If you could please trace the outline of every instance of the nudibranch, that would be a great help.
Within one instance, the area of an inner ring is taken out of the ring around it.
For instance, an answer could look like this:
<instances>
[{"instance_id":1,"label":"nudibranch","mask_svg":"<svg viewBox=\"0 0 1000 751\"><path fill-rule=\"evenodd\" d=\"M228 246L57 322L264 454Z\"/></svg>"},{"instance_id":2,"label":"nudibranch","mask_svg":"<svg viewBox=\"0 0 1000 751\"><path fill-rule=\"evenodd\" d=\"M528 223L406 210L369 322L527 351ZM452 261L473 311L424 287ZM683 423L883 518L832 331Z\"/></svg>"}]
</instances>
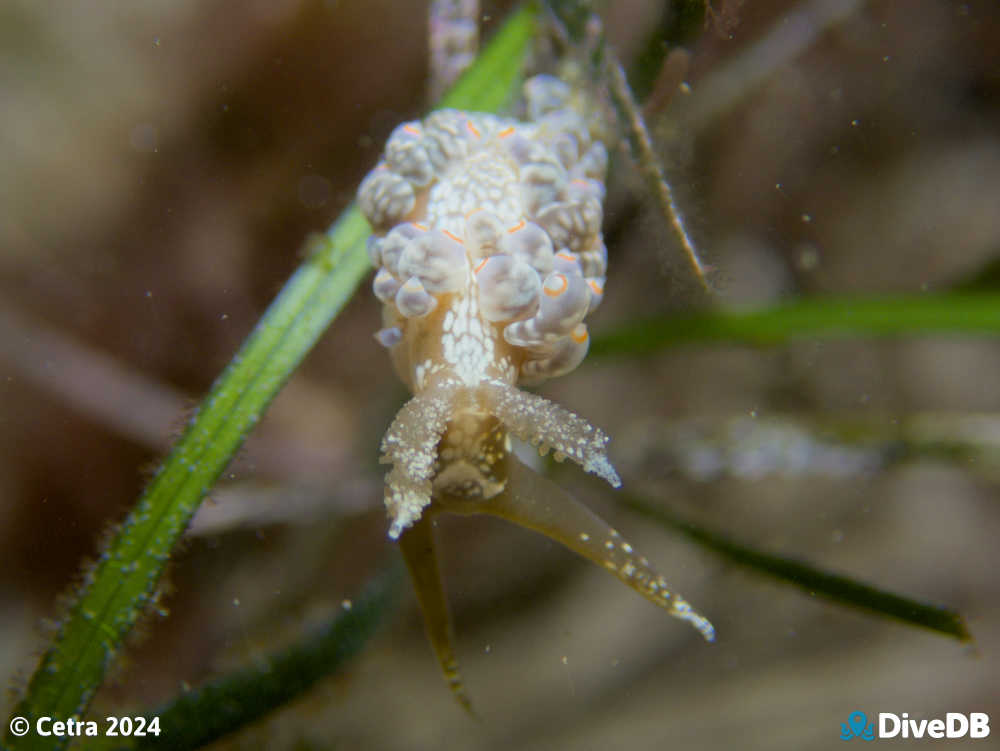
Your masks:
<instances>
[{"instance_id":1,"label":"nudibranch","mask_svg":"<svg viewBox=\"0 0 1000 751\"><path fill-rule=\"evenodd\" d=\"M649 600L694 626L708 640L715 638L712 625L689 606L614 529L556 485L530 470L511 455L511 434L562 460L567 458L619 488L621 482L606 453L607 435L575 414L543 398L518 389L574 370L589 348L585 318L602 300L608 257L601 233L607 152L582 113L574 109L568 85L551 76L537 76L524 84L528 121L453 110L437 110L421 121L403 123L392 132L380 162L359 186L358 203L374 230L367 248L376 270L373 291L383 303L383 326L375 338L389 350L396 372L414 395L399 412L383 438L381 462L392 465L384 487L390 538L398 540L416 589L432 644L457 699L469 707L458 673L447 606L436 561L431 520L438 512L497 515L546 535L611 572Z\"/></svg>"}]
</instances>

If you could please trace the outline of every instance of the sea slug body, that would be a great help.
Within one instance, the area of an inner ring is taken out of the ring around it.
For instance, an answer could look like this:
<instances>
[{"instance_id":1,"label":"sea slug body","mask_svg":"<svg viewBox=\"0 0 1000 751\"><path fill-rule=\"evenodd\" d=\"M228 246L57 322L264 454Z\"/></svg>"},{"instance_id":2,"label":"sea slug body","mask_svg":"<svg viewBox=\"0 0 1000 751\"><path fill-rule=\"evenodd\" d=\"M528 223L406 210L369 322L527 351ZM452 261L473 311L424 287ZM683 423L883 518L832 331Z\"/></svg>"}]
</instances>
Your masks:
<instances>
[{"instance_id":1,"label":"sea slug body","mask_svg":"<svg viewBox=\"0 0 1000 751\"><path fill-rule=\"evenodd\" d=\"M616 487L621 483L606 453L607 436L579 416L543 398L520 389L572 371L584 360L590 340L585 320L603 299L608 256L601 233L607 152L574 105L568 85L552 76L537 76L524 85L529 121L451 110L436 111L423 120L404 123L392 131L381 160L359 187L358 205L374 229L367 248L376 271L372 291L383 304L383 326L375 336L388 349L397 374L413 394L383 436L381 462L391 465L384 487L390 538L398 540L415 584L433 645L456 696L468 708L453 652L450 622L437 568L430 517L439 512L494 514L541 532L605 568L648 599L695 626L708 640L715 636L711 624L668 588L662 578L613 529L551 482L527 469L511 455L510 435L572 461Z\"/></svg>"}]
</instances>

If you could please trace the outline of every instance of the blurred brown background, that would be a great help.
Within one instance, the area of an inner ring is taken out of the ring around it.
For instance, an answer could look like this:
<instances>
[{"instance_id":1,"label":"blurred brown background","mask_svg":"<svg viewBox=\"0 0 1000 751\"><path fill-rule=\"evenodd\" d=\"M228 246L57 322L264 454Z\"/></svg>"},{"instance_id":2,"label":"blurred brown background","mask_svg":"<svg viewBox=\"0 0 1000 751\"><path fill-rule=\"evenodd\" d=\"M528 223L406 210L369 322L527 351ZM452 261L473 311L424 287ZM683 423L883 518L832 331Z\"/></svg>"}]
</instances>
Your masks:
<instances>
[{"instance_id":1,"label":"blurred brown background","mask_svg":"<svg viewBox=\"0 0 1000 751\"><path fill-rule=\"evenodd\" d=\"M616 507L614 493L574 471L557 476L635 542L717 627L720 641L711 647L607 576L539 537L490 519L448 519L440 534L465 677L484 723L464 717L441 681L412 598L346 672L224 747L412 749L837 748L840 725L855 708L940 718L948 711L987 711L1000 724L998 596L1000 347L990 339L934 336L889 342L811 341L774 349L684 348L644 360L590 362L542 391L603 427L626 485L739 539L963 612L976 639L974 647L826 603L740 570ZM21 686L46 640L42 626L103 533L127 511L173 436L297 263L306 233L323 230L349 201L392 127L425 106L427 10L423 3L319 0L45 4L6 0L0 10L0 672ZM721 305L763 304L793 295L939 291L972 276L1000 253L1000 13L993 2L721 1L690 52L685 91L650 119L687 220L711 265ZM373 337L379 311L365 288L353 300L277 401L200 517L170 573L169 619L152 615L96 705L111 712L147 707L228 667L242 664L335 612L393 552L384 538L377 442L405 395ZM611 256L608 291L594 335L641 316L691 307L699 296L624 153L614 146L616 166L606 218ZM635 56L669 21L669 3L629 0L608 10L607 29L625 58ZM897 457L886 446L959 442L969 451ZM842 427L864 423L866 443L845 444ZM490 4L487 36L507 11Z\"/></svg>"}]
</instances>

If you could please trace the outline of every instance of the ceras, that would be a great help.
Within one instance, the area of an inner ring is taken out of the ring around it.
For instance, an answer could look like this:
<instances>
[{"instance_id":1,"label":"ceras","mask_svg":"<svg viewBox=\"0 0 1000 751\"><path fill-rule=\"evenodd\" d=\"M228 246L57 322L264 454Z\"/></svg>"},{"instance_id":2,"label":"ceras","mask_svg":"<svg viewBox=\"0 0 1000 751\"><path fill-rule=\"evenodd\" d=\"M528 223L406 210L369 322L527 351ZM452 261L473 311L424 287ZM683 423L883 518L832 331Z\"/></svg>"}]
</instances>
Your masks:
<instances>
[{"instance_id":1,"label":"ceras","mask_svg":"<svg viewBox=\"0 0 1000 751\"><path fill-rule=\"evenodd\" d=\"M414 396L399 412L382 441L382 462L393 465L386 478L385 500L390 520L389 536L399 541L421 601L431 640L456 695L467 706L451 644L450 622L435 559L430 517L441 511L494 514L541 532L606 568L649 599L713 638L712 624L692 610L618 533L554 484L531 471L510 454L510 434L571 460L618 488L620 481L606 454L607 435L578 416L549 401L519 389L571 371L581 363L589 346L585 318L602 300L608 257L601 233L607 151L572 104L569 87L554 77L540 76L526 82L527 123L485 114L440 109L421 122L403 123L390 135L382 160L360 185L358 203L374 229L368 249L377 272L372 286L383 307L384 326L375 336L389 350L395 369Z\"/></svg>"}]
</instances>

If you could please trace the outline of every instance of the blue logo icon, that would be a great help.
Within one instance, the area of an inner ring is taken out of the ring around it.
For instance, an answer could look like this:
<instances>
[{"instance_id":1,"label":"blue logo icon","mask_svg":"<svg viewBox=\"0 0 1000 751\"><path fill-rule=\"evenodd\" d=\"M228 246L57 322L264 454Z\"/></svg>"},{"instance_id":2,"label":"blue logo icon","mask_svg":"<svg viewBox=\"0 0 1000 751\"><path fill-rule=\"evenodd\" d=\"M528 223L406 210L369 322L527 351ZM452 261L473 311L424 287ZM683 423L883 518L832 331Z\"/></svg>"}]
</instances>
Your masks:
<instances>
[{"instance_id":1,"label":"blue logo icon","mask_svg":"<svg viewBox=\"0 0 1000 751\"><path fill-rule=\"evenodd\" d=\"M874 723L868 723L865 713L858 711L854 711L849 716L847 723L841 723L842 730L840 736L841 740L847 741L855 737L860 738L865 741L874 741Z\"/></svg>"}]
</instances>

